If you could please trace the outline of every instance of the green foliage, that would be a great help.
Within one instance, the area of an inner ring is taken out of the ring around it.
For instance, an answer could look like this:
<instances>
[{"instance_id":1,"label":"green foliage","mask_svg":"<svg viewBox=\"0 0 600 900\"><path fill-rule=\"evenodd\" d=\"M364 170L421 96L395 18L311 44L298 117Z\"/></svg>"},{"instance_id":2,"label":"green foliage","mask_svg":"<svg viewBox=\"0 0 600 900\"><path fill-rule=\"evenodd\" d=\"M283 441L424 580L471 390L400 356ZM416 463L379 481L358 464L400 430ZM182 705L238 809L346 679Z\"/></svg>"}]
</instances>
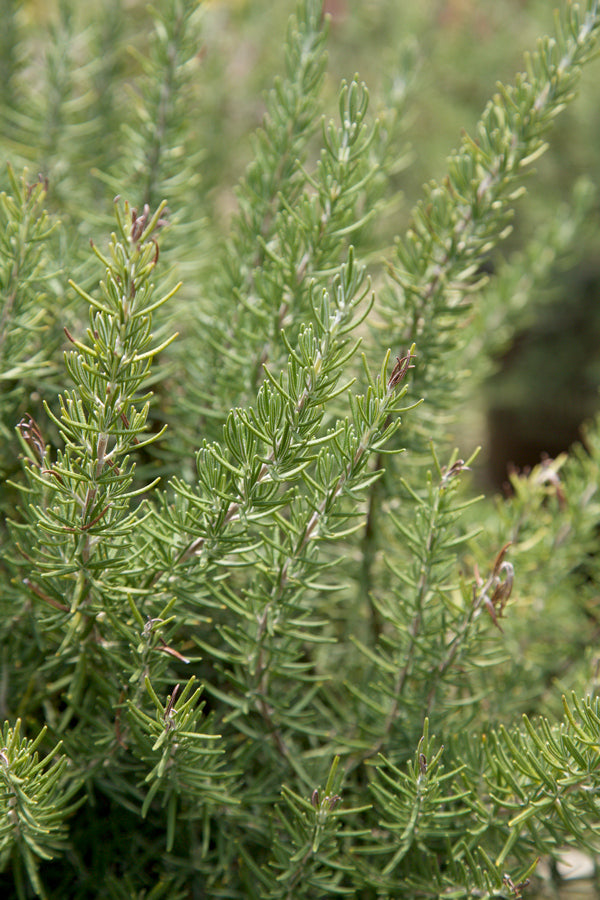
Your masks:
<instances>
[{"instance_id":1,"label":"green foliage","mask_svg":"<svg viewBox=\"0 0 600 900\"><path fill-rule=\"evenodd\" d=\"M546 149L544 138L557 115L572 96L581 67L594 53L594 42L587 42L593 32L596 11L593 3L586 12L569 3L556 22L556 36L541 40L536 51L527 56L527 69L510 88L499 85L499 92L487 106L473 136L465 135L459 151L449 159L447 176L441 184L432 183L425 188L425 198L416 205L406 238L397 243L390 272L392 284L383 311L389 329L386 333L386 342L391 338L397 343L416 342L429 351L418 371L418 388L436 410L456 401L457 382L466 377L459 364L470 332L459 326L471 310L470 300L482 280L479 264L509 232L513 204L522 191L522 174Z\"/></svg>"},{"instance_id":2,"label":"green foliage","mask_svg":"<svg viewBox=\"0 0 600 900\"><path fill-rule=\"evenodd\" d=\"M58 367L52 356L59 346L56 323L55 297L49 283L53 275L51 238L55 225L44 209L46 187L42 181L32 185L28 184L25 175L19 180L9 166L8 173L12 193L1 193L0 200L2 221L1 230L0 281L1 285L0 328L0 432L3 444L0 453L0 472L4 476L12 470L11 459L15 449L13 435L14 424L31 400L34 390L44 390L44 384L57 374Z\"/></svg>"},{"instance_id":3,"label":"green foliage","mask_svg":"<svg viewBox=\"0 0 600 900\"><path fill-rule=\"evenodd\" d=\"M14 728L5 723L2 734L2 750L0 754L0 763L2 775L1 807L2 811L2 825L0 835L0 858L3 869L12 861L18 897L26 897L24 871L39 896L46 896L38 871L40 860L48 860L66 848L67 827L65 821L78 804L68 804L74 787L66 788L69 781L64 775L69 760L63 755L57 756L61 744L57 745L40 761L36 750L42 742L47 729L43 728L34 741L21 738L21 721L17 719Z\"/></svg>"},{"instance_id":4,"label":"green foliage","mask_svg":"<svg viewBox=\"0 0 600 900\"><path fill-rule=\"evenodd\" d=\"M474 497L468 481L479 451L453 448L450 420L534 307L533 291L551 281L556 261L570 254L593 206L593 187L580 181L560 223L548 225L503 263L498 256L528 166L543 153L555 117L573 98L582 67L591 65L600 26L598 2L561 6L554 37L542 39L513 86L500 86L471 138L465 134L443 180L428 185L381 273L372 249L393 242L382 233L405 160L402 113L417 75L405 68L391 106L372 114L367 89L358 76L342 80L334 103L327 73L327 27L319 0L299 0L283 48L284 72L267 96L250 163L236 190L237 210L225 228L205 184L216 185L224 129L206 96L221 97L221 67L209 56L223 7L172 0L151 13L113 1L93 8L61 0L39 61L20 4L6 4L7 30L19 42L2 56L4 151L15 166L28 162L45 174L33 186L8 165L0 243L0 502L4 515L0 564L0 706L2 711L0 885L6 896L146 898L486 898L523 897L541 856L556 857L567 844L598 851L599 763L597 545L600 424L589 424L584 447L512 478L512 496L493 502ZM112 200L113 233L102 239L110 213L104 187L127 198ZM487 289L483 270L499 273Z\"/></svg>"}]
</instances>

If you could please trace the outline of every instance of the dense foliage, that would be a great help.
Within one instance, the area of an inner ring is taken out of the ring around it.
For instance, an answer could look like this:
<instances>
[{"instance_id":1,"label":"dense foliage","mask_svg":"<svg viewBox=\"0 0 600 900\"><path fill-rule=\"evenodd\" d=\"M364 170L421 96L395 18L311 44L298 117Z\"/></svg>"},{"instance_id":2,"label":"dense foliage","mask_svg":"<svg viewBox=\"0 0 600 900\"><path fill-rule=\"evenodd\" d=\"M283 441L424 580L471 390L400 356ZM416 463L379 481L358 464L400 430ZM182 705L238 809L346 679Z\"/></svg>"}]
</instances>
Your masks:
<instances>
[{"instance_id":1,"label":"dense foliage","mask_svg":"<svg viewBox=\"0 0 600 900\"><path fill-rule=\"evenodd\" d=\"M561 4L553 36L541 40L512 84L499 86L471 136L465 133L441 180L429 182L391 251L380 230L407 159L403 135L411 81L409 53L386 106L371 114L367 89L358 76L342 83L333 115L327 71L327 23L320 0L300 0L287 28L282 73L270 90L230 221L223 228L211 179L227 174L214 149L227 141L220 67L208 49L218 30L220 4L167 0L152 14L131 6L137 30L130 57L122 53L126 6L117 0L95 5L82 27L76 2L60 0L40 56L30 23L34 5L4 2L2 48L4 191L0 197L0 501L3 510L0 600L2 747L0 751L0 884L5 896L146 898L519 898L526 891L541 856L554 857L568 844L596 852L599 838L598 557L600 430L590 423L584 446L513 478L508 499L478 501L469 482L477 447L454 448L454 422L531 306L533 292L573 248L594 204L591 184L577 183L572 205L504 262L499 255L526 172L544 151L556 117L574 98L582 69L594 56L600 25L598 0ZM106 196L117 193L109 219Z\"/></svg>"}]
</instances>

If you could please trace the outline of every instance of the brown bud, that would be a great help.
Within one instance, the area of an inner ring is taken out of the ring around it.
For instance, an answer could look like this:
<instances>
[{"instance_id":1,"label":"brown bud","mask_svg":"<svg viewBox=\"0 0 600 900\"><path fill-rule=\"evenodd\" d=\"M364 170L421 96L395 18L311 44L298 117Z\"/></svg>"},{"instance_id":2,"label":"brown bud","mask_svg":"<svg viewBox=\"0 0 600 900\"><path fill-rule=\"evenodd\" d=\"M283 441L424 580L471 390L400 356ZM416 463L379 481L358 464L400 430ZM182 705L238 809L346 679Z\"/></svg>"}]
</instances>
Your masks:
<instances>
[{"instance_id":1,"label":"brown bud","mask_svg":"<svg viewBox=\"0 0 600 900\"><path fill-rule=\"evenodd\" d=\"M20 421L17 426L18 431L25 442L32 450L40 466L45 456L46 446L39 427L31 415L27 414Z\"/></svg>"},{"instance_id":2,"label":"brown bud","mask_svg":"<svg viewBox=\"0 0 600 900\"><path fill-rule=\"evenodd\" d=\"M401 358L397 356L397 361L388 380L388 389L390 390L396 387L405 377L409 369L414 367L411 363L411 361L414 357L412 350L405 356Z\"/></svg>"}]
</instances>

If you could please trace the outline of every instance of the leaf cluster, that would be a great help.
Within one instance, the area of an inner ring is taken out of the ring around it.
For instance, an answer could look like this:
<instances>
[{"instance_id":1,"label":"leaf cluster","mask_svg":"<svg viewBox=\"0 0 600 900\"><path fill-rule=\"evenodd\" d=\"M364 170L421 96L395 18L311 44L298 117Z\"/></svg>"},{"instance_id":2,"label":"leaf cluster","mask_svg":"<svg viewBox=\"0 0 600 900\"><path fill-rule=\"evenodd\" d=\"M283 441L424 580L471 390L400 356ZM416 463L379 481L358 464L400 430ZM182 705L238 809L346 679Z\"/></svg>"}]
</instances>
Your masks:
<instances>
[{"instance_id":1,"label":"leaf cluster","mask_svg":"<svg viewBox=\"0 0 600 900\"><path fill-rule=\"evenodd\" d=\"M202 149L182 100L197 97L195 48L202 18L195 3L172 0L153 14L147 57L141 54L137 115L124 130L124 157L97 154L99 183L114 185L134 172L140 202L116 200L108 246L94 241L86 259L73 235L104 225L103 213L74 221L77 174L58 176L68 116L40 148L57 180L53 188L9 175L10 191L2 196L0 348L2 471L1 503L9 513L0 569L0 700L2 715L0 864L8 891L27 896L316 898L518 898L525 895L539 856L556 856L568 843L597 853L600 722L597 669L585 628L597 629L598 422L588 429L586 448L512 478L513 495L492 505L472 498L468 476L478 453L448 450L448 413L459 408L469 355L492 353L482 305L486 296L502 336L514 330L520 306L484 292L481 266L506 233L525 169L542 153L555 116L571 101L582 66L590 63L600 25L597 0L565 6L512 87L499 87L475 132L449 160L447 179L427 187L406 235L397 240L384 285L371 279L370 231L391 166L390 121L370 114L367 90L358 78L341 83L336 116L323 115L327 32L318 0L299 0L284 46L285 73L268 96L226 242L214 231L193 259L201 226L185 188L198 188ZM550 260L534 276L542 284L577 229L547 231L501 274L498 284L532 289L524 271L542 239L551 244ZM62 29L75 29L74 6L64 0L49 59L56 61L57 108L67 113L72 70L60 54ZM49 302L58 232L75 314ZM7 94L12 149L35 110L22 122ZM117 97L120 77L95 57ZM44 210L49 200L66 213L64 226ZM59 367L56 324L64 326L64 356ZM552 647L561 639L567 661L559 666ZM186 326L178 351L171 320ZM39 379L44 405L28 406ZM571 215L580 225L589 206L587 199ZM178 295L177 272L190 279Z\"/></svg>"}]
</instances>

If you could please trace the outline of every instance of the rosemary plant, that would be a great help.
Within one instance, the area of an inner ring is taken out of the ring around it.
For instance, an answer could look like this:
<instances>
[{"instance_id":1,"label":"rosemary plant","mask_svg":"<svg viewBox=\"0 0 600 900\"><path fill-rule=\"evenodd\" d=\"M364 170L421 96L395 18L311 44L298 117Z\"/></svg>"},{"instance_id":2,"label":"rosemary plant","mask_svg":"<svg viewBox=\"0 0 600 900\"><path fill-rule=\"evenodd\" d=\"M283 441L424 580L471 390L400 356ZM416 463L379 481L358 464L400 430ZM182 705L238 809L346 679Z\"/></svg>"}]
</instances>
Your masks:
<instances>
[{"instance_id":1,"label":"rosemary plant","mask_svg":"<svg viewBox=\"0 0 600 900\"><path fill-rule=\"evenodd\" d=\"M327 76L327 25L320 0L299 0L284 42L284 72L269 93L226 237L205 193L203 160L218 157L210 143L210 65L202 69L223 12L218 5L172 0L150 14L133 3L135 53L126 55L120 42L100 59L108 16L127 37L125 7L115 0L84 12L74 0L61 0L44 59L38 62L18 3L4 5L19 46L2 58L8 175L0 203L0 458L2 522L0 568L0 703L4 725L0 750L0 890L18 898L327 898L521 898L535 885L537 861L572 845L597 854L600 724L596 654L599 425L589 424L585 447L512 478L511 498L490 502L472 495L469 475L479 451L453 448L448 420L466 396L467 374L480 380L531 306L530 294L574 244L593 204L591 186L578 186L562 227L548 227L497 270L497 281L484 291L483 267L505 236L526 168L544 151L553 121L574 96L581 69L593 59L600 27L598 0L561 4L554 36L541 41L512 87L500 86L475 131L449 160L447 177L429 185L381 273L372 256L376 220L399 173L393 157L406 91L393 109L371 114L367 89L358 76L342 80L333 113ZM76 108L93 111L79 145L71 139ZM117 192L108 239L103 185ZM46 70L48 92L21 104ZM38 182L13 170L27 161L44 173ZM549 251L531 272L542 243Z\"/></svg>"}]
</instances>

